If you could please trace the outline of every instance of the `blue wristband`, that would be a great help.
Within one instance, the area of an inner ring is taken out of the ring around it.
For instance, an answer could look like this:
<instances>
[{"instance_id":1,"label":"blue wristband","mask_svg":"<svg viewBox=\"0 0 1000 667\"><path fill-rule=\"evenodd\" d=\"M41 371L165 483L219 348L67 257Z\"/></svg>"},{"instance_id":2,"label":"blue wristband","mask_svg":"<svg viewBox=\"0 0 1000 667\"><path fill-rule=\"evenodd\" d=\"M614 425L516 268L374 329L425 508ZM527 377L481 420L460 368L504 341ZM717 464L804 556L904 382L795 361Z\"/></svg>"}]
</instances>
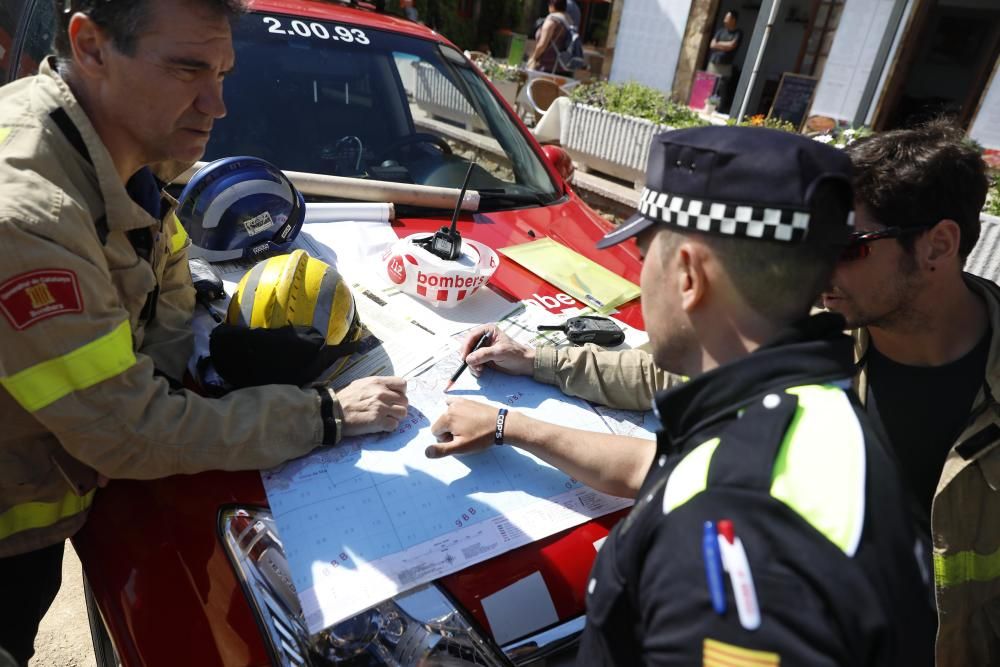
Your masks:
<instances>
[{"instance_id":1,"label":"blue wristband","mask_svg":"<svg viewBox=\"0 0 1000 667\"><path fill-rule=\"evenodd\" d=\"M496 420L496 424L494 438L494 445L503 445L504 430L505 422L508 411L506 408L499 408Z\"/></svg>"}]
</instances>

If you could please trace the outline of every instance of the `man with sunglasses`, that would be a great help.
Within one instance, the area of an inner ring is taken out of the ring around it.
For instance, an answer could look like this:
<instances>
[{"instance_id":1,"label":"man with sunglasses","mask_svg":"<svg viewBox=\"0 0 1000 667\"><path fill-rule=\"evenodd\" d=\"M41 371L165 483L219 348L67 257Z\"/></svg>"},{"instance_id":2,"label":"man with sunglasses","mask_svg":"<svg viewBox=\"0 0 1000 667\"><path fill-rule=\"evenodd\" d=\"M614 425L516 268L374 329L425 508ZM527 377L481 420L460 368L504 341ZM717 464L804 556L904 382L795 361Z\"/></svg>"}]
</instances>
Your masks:
<instances>
[{"instance_id":1,"label":"man with sunglasses","mask_svg":"<svg viewBox=\"0 0 1000 667\"><path fill-rule=\"evenodd\" d=\"M1000 664L1000 411L1000 289L994 283L963 272L964 263L980 234L980 214L988 186L981 157L956 128L940 122L917 128L881 133L848 148L855 167L855 232L822 299L826 308L842 314L856 333L859 373L855 387L870 416L882 424L913 497L919 521L932 538L939 623L936 652L938 665Z\"/></svg>"}]
</instances>

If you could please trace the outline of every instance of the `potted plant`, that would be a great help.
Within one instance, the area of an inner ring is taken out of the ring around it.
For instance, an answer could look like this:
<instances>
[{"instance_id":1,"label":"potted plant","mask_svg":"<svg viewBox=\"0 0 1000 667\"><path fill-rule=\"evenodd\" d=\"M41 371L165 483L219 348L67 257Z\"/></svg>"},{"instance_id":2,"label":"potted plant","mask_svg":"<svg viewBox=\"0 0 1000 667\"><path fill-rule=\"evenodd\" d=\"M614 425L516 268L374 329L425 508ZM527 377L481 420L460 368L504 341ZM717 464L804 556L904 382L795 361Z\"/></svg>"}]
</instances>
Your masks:
<instances>
[{"instance_id":1,"label":"potted plant","mask_svg":"<svg viewBox=\"0 0 1000 667\"><path fill-rule=\"evenodd\" d=\"M653 137L662 131L707 124L698 114L687 107L669 100L662 92L635 82L619 83L597 81L576 86L570 94L573 104L568 106L568 116L560 125L560 143L584 172L593 169L634 183L636 188L641 188L644 179L648 149Z\"/></svg>"},{"instance_id":2,"label":"potted plant","mask_svg":"<svg viewBox=\"0 0 1000 667\"><path fill-rule=\"evenodd\" d=\"M485 75L493 84L504 99L513 107L518 93L526 78L526 74L518 68L497 60L489 56L484 56L474 61Z\"/></svg>"},{"instance_id":3,"label":"potted plant","mask_svg":"<svg viewBox=\"0 0 1000 667\"><path fill-rule=\"evenodd\" d=\"M992 176L986 202L984 209L986 213L995 217L1000 217L1000 174Z\"/></svg>"},{"instance_id":4,"label":"potted plant","mask_svg":"<svg viewBox=\"0 0 1000 667\"><path fill-rule=\"evenodd\" d=\"M778 117L765 116L764 114L756 114L737 122L735 118L727 120L726 124L731 126L760 127L779 130L794 133L798 133L798 129L793 123Z\"/></svg>"}]
</instances>

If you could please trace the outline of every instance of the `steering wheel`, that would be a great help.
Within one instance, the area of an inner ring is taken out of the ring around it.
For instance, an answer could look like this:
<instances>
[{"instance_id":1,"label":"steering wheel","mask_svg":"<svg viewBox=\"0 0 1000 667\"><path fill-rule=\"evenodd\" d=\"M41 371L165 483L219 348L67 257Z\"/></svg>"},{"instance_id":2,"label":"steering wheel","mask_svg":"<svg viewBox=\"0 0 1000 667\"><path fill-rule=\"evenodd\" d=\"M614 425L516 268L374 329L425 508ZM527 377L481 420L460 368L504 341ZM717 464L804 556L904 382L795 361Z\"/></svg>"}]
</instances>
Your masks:
<instances>
[{"instance_id":1,"label":"steering wheel","mask_svg":"<svg viewBox=\"0 0 1000 667\"><path fill-rule=\"evenodd\" d=\"M375 164L380 164L386 159L400 150L409 146L420 144L430 144L436 146L444 155L451 155L453 152L451 146L442 138L436 135L428 133L420 132L405 136L398 139L382 151L375 160Z\"/></svg>"}]
</instances>

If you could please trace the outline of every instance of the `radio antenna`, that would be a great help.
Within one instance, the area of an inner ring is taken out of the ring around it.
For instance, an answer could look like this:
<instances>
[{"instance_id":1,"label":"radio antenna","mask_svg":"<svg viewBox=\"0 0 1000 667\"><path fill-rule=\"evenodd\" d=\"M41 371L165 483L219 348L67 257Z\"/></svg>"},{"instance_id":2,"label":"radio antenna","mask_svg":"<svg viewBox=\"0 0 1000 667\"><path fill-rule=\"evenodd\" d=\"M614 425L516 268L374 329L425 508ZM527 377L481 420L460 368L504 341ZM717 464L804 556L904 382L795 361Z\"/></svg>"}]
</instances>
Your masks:
<instances>
[{"instance_id":1,"label":"radio antenna","mask_svg":"<svg viewBox=\"0 0 1000 667\"><path fill-rule=\"evenodd\" d=\"M452 216L450 227L442 227L430 238L425 241L429 241L428 251L445 260L457 260L461 255L461 235L457 228L457 222L471 176L475 162L470 162Z\"/></svg>"}]
</instances>

